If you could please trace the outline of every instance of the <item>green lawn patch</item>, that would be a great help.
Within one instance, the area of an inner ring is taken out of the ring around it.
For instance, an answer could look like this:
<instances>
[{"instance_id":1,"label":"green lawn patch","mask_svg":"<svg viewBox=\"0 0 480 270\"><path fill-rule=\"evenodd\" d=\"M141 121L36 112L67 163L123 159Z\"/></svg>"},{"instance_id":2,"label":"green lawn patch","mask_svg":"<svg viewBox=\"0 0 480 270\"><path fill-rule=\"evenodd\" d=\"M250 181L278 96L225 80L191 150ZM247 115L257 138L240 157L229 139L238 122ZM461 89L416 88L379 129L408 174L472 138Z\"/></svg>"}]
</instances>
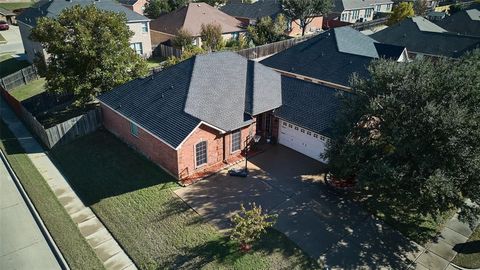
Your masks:
<instances>
[{"instance_id":1,"label":"green lawn patch","mask_svg":"<svg viewBox=\"0 0 480 270\"><path fill-rule=\"evenodd\" d=\"M14 58L13 58L11 54L7 53L5 54L0 55L0 78L6 76L22 69L30 65L30 63L26 61L21 60L21 61Z\"/></svg>"},{"instance_id":2,"label":"green lawn patch","mask_svg":"<svg viewBox=\"0 0 480 270\"><path fill-rule=\"evenodd\" d=\"M159 67L164 60L165 62L165 59L164 59L151 58L147 60L147 65L148 69L151 69Z\"/></svg>"},{"instance_id":3,"label":"green lawn patch","mask_svg":"<svg viewBox=\"0 0 480 270\"><path fill-rule=\"evenodd\" d=\"M0 3L0 7L11 11L18 9L32 7L35 3L34 1L30 1L28 2L4 2Z\"/></svg>"},{"instance_id":4,"label":"green lawn patch","mask_svg":"<svg viewBox=\"0 0 480 270\"><path fill-rule=\"evenodd\" d=\"M469 268L480 268L480 225L476 229L470 237L467 243L461 245L460 249L456 257L454 258L453 263L462 267Z\"/></svg>"},{"instance_id":5,"label":"green lawn patch","mask_svg":"<svg viewBox=\"0 0 480 270\"><path fill-rule=\"evenodd\" d=\"M21 101L25 100L31 97L39 94L45 91L44 87L45 83L46 82L44 78L40 78L40 79L32 81L25 85L20 86L16 88L10 92L9 93L18 100Z\"/></svg>"},{"instance_id":6,"label":"green lawn patch","mask_svg":"<svg viewBox=\"0 0 480 270\"><path fill-rule=\"evenodd\" d=\"M270 230L264 239L256 245L251 253L245 254L239 251L236 245L205 221L185 203L174 194L173 190L179 187L172 177L147 159L130 148L106 131L99 131L66 145L56 147L49 152L84 203L90 206L138 266L142 269L175 269L179 268L194 269L202 268L213 269L293 269L291 268L308 269L319 267L285 236L274 230Z\"/></svg>"},{"instance_id":7,"label":"green lawn patch","mask_svg":"<svg viewBox=\"0 0 480 270\"><path fill-rule=\"evenodd\" d=\"M58 201L49 186L31 162L14 136L2 120L0 123L0 147L6 155L8 160L16 173L19 179L35 206L47 228L65 258L71 269L103 269L103 266L76 226L63 207Z\"/></svg>"}]
</instances>

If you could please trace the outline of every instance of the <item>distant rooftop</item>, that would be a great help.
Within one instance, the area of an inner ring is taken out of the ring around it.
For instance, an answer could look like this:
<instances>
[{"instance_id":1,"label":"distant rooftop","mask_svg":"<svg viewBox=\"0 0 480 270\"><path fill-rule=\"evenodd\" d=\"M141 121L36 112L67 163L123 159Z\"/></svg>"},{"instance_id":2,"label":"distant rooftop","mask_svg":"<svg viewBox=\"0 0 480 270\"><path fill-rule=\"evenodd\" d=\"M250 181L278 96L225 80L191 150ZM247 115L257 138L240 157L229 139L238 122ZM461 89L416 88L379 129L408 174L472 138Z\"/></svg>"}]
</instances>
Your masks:
<instances>
[{"instance_id":1,"label":"distant rooftop","mask_svg":"<svg viewBox=\"0 0 480 270\"><path fill-rule=\"evenodd\" d=\"M480 11L477 9L471 9L459 11L450 16L448 16L442 20L436 22L439 26L451 32L457 33L465 35L476 36L480 36Z\"/></svg>"},{"instance_id":2,"label":"distant rooftop","mask_svg":"<svg viewBox=\"0 0 480 270\"><path fill-rule=\"evenodd\" d=\"M220 8L220 10L232 16L240 18L256 19L266 17L274 17L282 12L282 8L280 0L260 0L253 3L243 3L239 2L233 3L228 3Z\"/></svg>"},{"instance_id":3,"label":"distant rooftop","mask_svg":"<svg viewBox=\"0 0 480 270\"><path fill-rule=\"evenodd\" d=\"M95 5L98 9L116 12L117 13L122 13L126 15L127 21L131 22L138 21L148 21L149 19L125 7L116 1L110 0L69 0L71 1L63 0L44 0L35 4L34 6L27 9L20 14L16 19L32 27L36 25L38 18L45 17L56 18L64 9L78 5L84 6L91 5Z\"/></svg>"},{"instance_id":4,"label":"distant rooftop","mask_svg":"<svg viewBox=\"0 0 480 270\"><path fill-rule=\"evenodd\" d=\"M345 10L364 9L369 7L374 8L376 5L381 4L393 4L393 1L389 0L335 0L333 1L334 5L333 10L335 12L341 12Z\"/></svg>"}]
</instances>

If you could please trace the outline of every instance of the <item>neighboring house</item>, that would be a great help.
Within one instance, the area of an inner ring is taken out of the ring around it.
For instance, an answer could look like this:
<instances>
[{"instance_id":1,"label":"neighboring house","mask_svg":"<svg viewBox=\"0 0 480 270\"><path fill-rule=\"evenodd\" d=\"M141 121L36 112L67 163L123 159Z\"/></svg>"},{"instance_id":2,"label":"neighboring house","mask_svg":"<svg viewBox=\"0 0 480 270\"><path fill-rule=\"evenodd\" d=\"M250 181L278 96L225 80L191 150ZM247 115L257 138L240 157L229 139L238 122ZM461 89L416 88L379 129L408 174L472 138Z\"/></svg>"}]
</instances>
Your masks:
<instances>
[{"instance_id":1,"label":"neighboring house","mask_svg":"<svg viewBox=\"0 0 480 270\"><path fill-rule=\"evenodd\" d=\"M354 73L362 77L367 77L369 74L367 67L373 59L384 58L392 59L401 62L408 61L408 55L405 47L392 45L383 44L349 27L342 27L329 30L261 61L261 63L274 69L286 75L321 84L336 88L348 90L350 77Z\"/></svg>"},{"instance_id":2,"label":"neighboring house","mask_svg":"<svg viewBox=\"0 0 480 270\"><path fill-rule=\"evenodd\" d=\"M5 21L9 24L16 24L16 13L10 11L0 7L0 21Z\"/></svg>"},{"instance_id":3,"label":"neighboring house","mask_svg":"<svg viewBox=\"0 0 480 270\"><path fill-rule=\"evenodd\" d=\"M444 12L430 11L427 15L428 20L433 21L439 21L443 20L446 16L447 14Z\"/></svg>"},{"instance_id":4,"label":"neighboring house","mask_svg":"<svg viewBox=\"0 0 480 270\"><path fill-rule=\"evenodd\" d=\"M243 22L245 26L251 25L255 25L258 20L264 17L270 17L274 19L280 14L282 13L282 6L280 0L260 0L252 3L244 3L240 2L228 3L220 8L220 10L234 17ZM323 19L322 15L317 17L313 18L312 22L307 26L306 34L314 33L322 29ZM296 22L289 21L285 30L285 34L291 36L298 36L302 34L302 31L298 23L298 21Z\"/></svg>"},{"instance_id":5,"label":"neighboring house","mask_svg":"<svg viewBox=\"0 0 480 270\"><path fill-rule=\"evenodd\" d=\"M369 21L373 20L375 13L388 13L392 11L393 1L389 0L333 0L334 6L331 13L332 14L336 15L336 19L345 22L353 23Z\"/></svg>"},{"instance_id":6,"label":"neighboring house","mask_svg":"<svg viewBox=\"0 0 480 270\"><path fill-rule=\"evenodd\" d=\"M144 15L145 5L147 4L147 0L118 0L119 3L128 8L139 14Z\"/></svg>"},{"instance_id":7,"label":"neighboring house","mask_svg":"<svg viewBox=\"0 0 480 270\"><path fill-rule=\"evenodd\" d=\"M42 17L56 18L64 9L78 5L84 6L93 4L100 9L125 14L127 19L127 24L130 30L134 32L134 36L130 40L131 46L138 54L146 58L150 56L152 51L150 38L149 19L123 6L117 2L112 0L100 0L96 1L86 0L76 0L72 1L60 0L41 1L34 7L29 8L23 11L17 18L22 40L27 56L27 61L32 62L39 55L47 59L48 55L40 43L32 41L29 37L32 28L36 26L37 20Z\"/></svg>"},{"instance_id":8,"label":"neighboring house","mask_svg":"<svg viewBox=\"0 0 480 270\"><path fill-rule=\"evenodd\" d=\"M215 24L220 25L222 29L222 35L225 40L236 39L246 30L242 28L242 23L238 20L203 2L191 3L172 12L161 16L151 22L151 36L153 44L158 44L166 42L174 38L180 29L186 29L194 38L194 45L201 46L202 42L201 37L201 24Z\"/></svg>"},{"instance_id":9,"label":"neighboring house","mask_svg":"<svg viewBox=\"0 0 480 270\"><path fill-rule=\"evenodd\" d=\"M449 32L446 30L422 17L415 17L411 18L407 18L396 24L373 34L371 37L381 42L406 47L411 55L416 57L427 56L432 56L437 57L442 56L456 58L461 56L466 52L480 47L480 37L467 36Z\"/></svg>"},{"instance_id":10,"label":"neighboring house","mask_svg":"<svg viewBox=\"0 0 480 270\"><path fill-rule=\"evenodd\" d=\"M320 161L324 161L320 155L324 153L333 122L341 104L338 95L348 93L317 84L283 76L257 62L244 58L233 52L223 52L195 56L149 77L133 80L104 94L99 97L102 110L104 125L108 130L133 147L178 179L185 181L199 175L211 173L240 158L247 144L251 144L255 134L264 138L269 138Z\"/></svg>"},{"instance_id":11,"label":"neighboring house","mask_svg":"<svg viewBox=\"0 0 480 270\"><path fill-rule=\"evenodd\" d=\"M457 12L450 16L448 16L442 20L434 22L438 25L446 30L464 35L480 36L480 9L470 9L468 10L464 10Z\"/></svg>"}]
</instances>

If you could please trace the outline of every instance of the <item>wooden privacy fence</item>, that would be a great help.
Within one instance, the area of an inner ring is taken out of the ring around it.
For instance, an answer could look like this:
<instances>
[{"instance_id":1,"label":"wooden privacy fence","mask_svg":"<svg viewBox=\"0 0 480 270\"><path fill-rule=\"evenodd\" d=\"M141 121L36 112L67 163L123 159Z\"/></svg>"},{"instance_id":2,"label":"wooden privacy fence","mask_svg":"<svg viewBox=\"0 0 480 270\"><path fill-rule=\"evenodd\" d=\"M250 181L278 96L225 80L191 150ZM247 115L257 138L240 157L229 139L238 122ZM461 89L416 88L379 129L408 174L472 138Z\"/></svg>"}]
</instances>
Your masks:
<instances>
[{"instance_id":1,"label":"wooden privacy fence","mask_svg":"<svg viewBox=\"0 0 480 270\"><path fill-rule=\"evenodd\" d=\"M375 27L379 25L382 25L386 23L388 19L388 17L384 17L375 20L363 22L356 23L350 26L353 28L359 31L361 31Z\"/></svg>"},{"instance_id":2,"label":"wooden privacy fence","mask_svg":"<svg viewBox=\"0 0 480 270\"><path fill-rule=\"evenodd\" d=\"M75 117L51 127L46 129L24 106L4 89L0 88L3 97L12 108L17 115L25 124L29 129L32 132L41 140L44 145L50 149L57 145L64 144L76 138L90 133L102 126L101 111L99 107L93 110L87 112L82 115Z\"/></svg>"},{"instance_id":3,"label":"wooden privacy fence","mask_svg":"<svg viewBox=\"0 0 480 270\"><path fill-rule=\"evenodd\" d=\"M16 72L12 74L6 76L0 79L0 83L2 87L8 91L12 90L16 87L29 83L30 81L38 79L38 73L36 68L33 64Z\"/></svg>"},{"instance_id":4,"label":"wooden privacy fence","mask_svg":"<svg viewBox=\"0 0 480 270\"><path fill-rule=\"evenodd\" d=\"M249 59L253 59L262 57L277 53L292 47L297 44L315 36L316 35L309 35L307 36L299 37L276 42L258 46L251 48L241 50L237 51L237 53Z\"/></svg>"},{"instance_id":5,"label":"wooden privacy fence","mask_svg":"<svg viewBox=\"0 0 480 270\"><path fill-rule=\"evenodd\" d=\"M180 57L182 53L182 50L169 46L164 45L162 44L158 44L152 49L152 53L153 57L164 57L166 58L171 56Z\"/></svg>"}]
</instances>

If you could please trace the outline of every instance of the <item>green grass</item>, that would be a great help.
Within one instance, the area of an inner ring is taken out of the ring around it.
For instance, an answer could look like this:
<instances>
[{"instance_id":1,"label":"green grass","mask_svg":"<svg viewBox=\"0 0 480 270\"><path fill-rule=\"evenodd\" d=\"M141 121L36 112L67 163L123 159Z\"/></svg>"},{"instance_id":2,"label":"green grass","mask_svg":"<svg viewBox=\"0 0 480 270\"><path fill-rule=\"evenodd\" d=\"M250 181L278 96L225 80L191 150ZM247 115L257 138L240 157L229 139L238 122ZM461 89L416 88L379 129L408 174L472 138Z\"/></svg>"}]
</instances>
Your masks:
<instances>
[{"instance_id":1,"label":"green grass","mask_svg":"<svg viewBox=\"0 0 480 270\"><path fill-rule=\"evenodd\" d=\"M8 160L16 173L19 179L35 206L47 228L69 265L73 269L103 269L103 266L91 248L80 233L77 227L71 219L63 207L58 201L49 186L31 162L16 139L4 123L0 120L0 147L6 155Z\"/></svg>"},{"instance_id":2,"label":"green grass","mask_svg":"<svg viewBox=\"0 0 480 270\"><path fill-rule=\"evenodd\" d=\"M152 69L160 66L161 62L162 62L166 59L157 59L151 58L147 60L147 65L148 69Z\"/></svg>"},{"instance_id":3,"label":"green grass","mask_svg":"<svg viewBox=\"0 0 480 270\"><path fill-rule=\"evenodd\" d=\"M108 132L99 131L93 134L83 137L69 144L52 149L50 153L81 199L90 206L139 267L143 269L175 269L179 268L196 269L200 268L215 269L291 269L314 268L318 266L285 236L272 229L254 249L251 253L245 254L239 251L236 245L205 221L185 203L174 194L173 190L179 187L172 177L148 160L135 152Z\"/></svg>"},{"instance_id":4,"label":"green grass","mask_svg":"<svg viewBox=\"0 0 480 270\"><path fill-rule=\"evenodd\" d=\"M33 81L32 81L26 85L23 85L16 88L9 93L18 100L21 101L25 100L31 97L41 93L45 91L44 87L45 83L46 82L44 78L40 78L40 79Z\"/></svg>"},{"instance_id":5,"label":"green grass","mask_svg":"<svg viewBox=\"0 0 480 270\"><path fill-rule=\"evenodd\" d=\"M22 69L30 65L30 63L26 61L20 61L12 57L11 53L2 53L0 56L0 78L6 76Z\"/></svg>"},{"instance_id":6,"label":"green grass","mask_svg":"<svg viewBox=\"0 0 480 270\"><path fill-rule=\"evenodd\" d=\"M460 251L452 262L462 267L469 268L480 268L480 225L476 229L470 237L467 243L462 244Z\"/></svg>"},{"instance_id":7,"label":"green grass","mask_svg":"<svg viewBox=\"0 0 480 270\"><path fill-rule=\"evenodd\" d=\"M14 2L4 3L0 3L0 7L11 11L16 10L14 9L26 8L30 7L36 3L33 1L29 1L31 2Z\"/></svg>"}]
</instances>

